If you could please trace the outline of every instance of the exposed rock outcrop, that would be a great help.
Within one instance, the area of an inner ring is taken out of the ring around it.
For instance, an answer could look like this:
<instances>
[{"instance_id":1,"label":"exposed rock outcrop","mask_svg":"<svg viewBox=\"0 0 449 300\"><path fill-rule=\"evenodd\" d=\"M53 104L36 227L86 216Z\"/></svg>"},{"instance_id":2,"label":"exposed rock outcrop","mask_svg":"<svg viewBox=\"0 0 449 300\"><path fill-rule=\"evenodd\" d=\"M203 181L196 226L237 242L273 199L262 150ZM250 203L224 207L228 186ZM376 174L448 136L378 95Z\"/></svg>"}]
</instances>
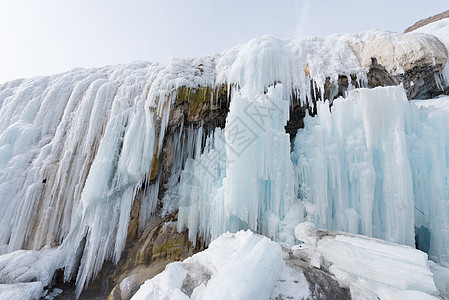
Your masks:
<instances>
[{"instance_id":1,"label":"exposed rock outcrop","mask_svg":"<svg viewBox=\"0 0 449 300\"><path fill-rule=\"evenodd\" d=\"M110 300L126 300L130 299L142 284L162 271L168 263L184 259L205 248L199 242L195 248L188 240L188 235L187 230L181 233L177 232L176 225L176 214L165 218L155 216L145 230L138 239L129 245L129 249L126 249L121 259L110 278L110 281L115 285L108 298Z\"/></svg>"}]
</instances>

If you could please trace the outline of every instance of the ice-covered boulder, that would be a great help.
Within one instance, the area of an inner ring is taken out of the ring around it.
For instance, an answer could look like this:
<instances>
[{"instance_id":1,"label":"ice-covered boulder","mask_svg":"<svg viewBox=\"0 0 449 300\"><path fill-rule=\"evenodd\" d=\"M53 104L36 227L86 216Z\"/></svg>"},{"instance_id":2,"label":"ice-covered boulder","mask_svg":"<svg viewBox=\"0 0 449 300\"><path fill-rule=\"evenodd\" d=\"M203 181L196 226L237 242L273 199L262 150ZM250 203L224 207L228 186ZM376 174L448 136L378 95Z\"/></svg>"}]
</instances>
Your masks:
<instances>
[{"instance_id":1,"label":"ice-covered boulder","mask_svg":"<svg viewBox=\"0 0 449 300\"><path fill-rule=\"evenodd\" d=\"M302 239L303 243L293 247L295 255L301 256L312 263L317 267L327 270L334 275L341 285L346 286L350 288L353 299L405 299L436 299L433 295L439 295L428 263L426 254L413 248L363 236L340 232L335 232L315 229L311 223L306 222L298 225L295 230L298 241Z\"/></svg>"},{"instance_id":2,"label":"ice-covered boulder","mask_svg":"<svg viewBox=\"0 0 449 300\"><path fill-rule=\"evenodd\" d=\"M376 31L372 32L367 32L357 35L348 42L362 67L367 68L371 65L373 57L377 59L378 63L384 66L388 72L394 75L398 75L417 67L430 65L434 65L441 70L445 65L448 59L448 53L444 44L435 37L431 35L414 33L405 34L382 31Z\"/></svg>"},{"instance_id":3,"label":"ice-covered boulder","mask_svg":"<svg viewBox=\"0 0 449 300\"><path fill-rule=\"evenodd\" d=\"M284 265L281 246L265 237L256 235L249 231L241 231L235 234L226 233L211 243L209 248L181 262L176 262L168 265L164 272L145 282L132 299L136 300L153 299L268 299Z\"/></svg>"}]
</instances>

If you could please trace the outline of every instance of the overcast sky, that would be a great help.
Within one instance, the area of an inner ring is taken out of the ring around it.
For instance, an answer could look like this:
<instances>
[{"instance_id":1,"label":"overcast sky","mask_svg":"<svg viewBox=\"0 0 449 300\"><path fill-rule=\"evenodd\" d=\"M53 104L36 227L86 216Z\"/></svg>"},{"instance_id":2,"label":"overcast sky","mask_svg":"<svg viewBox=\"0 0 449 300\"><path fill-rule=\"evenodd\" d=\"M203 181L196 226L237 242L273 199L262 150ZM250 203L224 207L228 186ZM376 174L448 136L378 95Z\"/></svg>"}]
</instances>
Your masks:
<instances>
[{"instance_id":1,"label":"overcast sky","mask_svg":"<svg viewBox=\"0 0 449 300\"><path fill-rule=\"evenodd\" d=\"M137 61L158 61L171 57L203 56L217 53L258 36L270 35L282 38L292 38L310 35L324 36L334 33L356 32L372 29L384 29L400 32L420 19L430 16L449 9L449 0L378 0L374 1L360 0L277 0L224 0L220 1L206 0L125 0L0 0L0 83L22 77L60 73L76 67L93 67Z\"/></svg>"}]
</instances>

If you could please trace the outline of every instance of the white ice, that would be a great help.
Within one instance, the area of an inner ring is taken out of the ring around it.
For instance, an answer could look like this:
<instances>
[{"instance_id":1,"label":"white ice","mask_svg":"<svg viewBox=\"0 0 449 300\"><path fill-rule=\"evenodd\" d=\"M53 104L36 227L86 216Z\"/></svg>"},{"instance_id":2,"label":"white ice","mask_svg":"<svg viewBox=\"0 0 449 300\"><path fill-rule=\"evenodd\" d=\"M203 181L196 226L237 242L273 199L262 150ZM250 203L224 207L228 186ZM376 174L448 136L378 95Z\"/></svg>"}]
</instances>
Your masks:
<instances>
[{"instance_id":1,"label":"white ice","mask_svg":"<svg viewBox=\"0 0 449 300\"><path fill-rule=\"evenodd\" d=\"M0 300L40 300L43 293L43 289L44 285L40 282L31 282L27 283L5 284L0 284Z\"/></svg>"},{"instance_id":2,"label":"white ice","mask_svg":"<svg viewBox=\"0 0 449 300\"><path fill-rule=\"evenodd\" d=\"M426 254L411 247L395 244L380 240L341 232L316 231L311 223L306 222L298 225L296 229L298 240L302 240L304 243L294 247L295 254L300 255L304 253L308 259L313 260L319 258L317 267L327 269L334 275L341 285L350 288L351 296L355 299L374 299L378 297L382 299L436 299L433 295L439 295L433 279L433 275L429 268Z\"/></svg>"},{"instance_id":3,"label":"white ice","mask_svg":"<svg viewBox=\"0 0 449 300\"><path fill-rule=\"evenodd\" d=\"M414 32L430 34L436 36L439 40L445 44L448 51L449 51L449 18L445 18L445 19L440 20L426 25L415 30ZM446 82L447 83L449 83L449 65L447 62L443 71L443 75Z\"/></svg>"},{"instance_id":4,"label":"white ice","mask_svg":"<svg viewBox=\"0 0 449 300\"><path fill-rule=\"evenodd\" d=\"M265 237L254 234L249 231L240 231L235 234L225 233L210 244L209 248L183 261L169 264L164 271L153 278L146 281L131 299L218 299L268 299L279 276L285 264L282 258L282 249L278 244Z\"/></svg>"}]
</instances>

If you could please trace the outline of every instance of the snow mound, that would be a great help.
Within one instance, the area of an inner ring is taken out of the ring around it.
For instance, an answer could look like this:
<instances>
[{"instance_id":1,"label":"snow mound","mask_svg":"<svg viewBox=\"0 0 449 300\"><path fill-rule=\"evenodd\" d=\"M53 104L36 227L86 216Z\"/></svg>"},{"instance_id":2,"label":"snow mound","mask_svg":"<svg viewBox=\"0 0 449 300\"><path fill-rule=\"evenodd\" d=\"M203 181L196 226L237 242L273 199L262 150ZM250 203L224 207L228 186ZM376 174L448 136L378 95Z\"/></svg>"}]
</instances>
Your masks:
<instances>
[{"instance_id":1,"label":"snow mound","mask_svg":"<svg viewBox=\"0 0 449 300\"><path fill-rule=\"evenodd\" d=\"M282 249L278 244L265 237L254 234L249 231L241 231L235 234L226 233L212 242L208 249L191 257L182 262L171 263L166 267L165 271L144 283L132 299L254 299L268 299L276 281L285 264L282 259Z\"/></svg>"}]
</instances>

